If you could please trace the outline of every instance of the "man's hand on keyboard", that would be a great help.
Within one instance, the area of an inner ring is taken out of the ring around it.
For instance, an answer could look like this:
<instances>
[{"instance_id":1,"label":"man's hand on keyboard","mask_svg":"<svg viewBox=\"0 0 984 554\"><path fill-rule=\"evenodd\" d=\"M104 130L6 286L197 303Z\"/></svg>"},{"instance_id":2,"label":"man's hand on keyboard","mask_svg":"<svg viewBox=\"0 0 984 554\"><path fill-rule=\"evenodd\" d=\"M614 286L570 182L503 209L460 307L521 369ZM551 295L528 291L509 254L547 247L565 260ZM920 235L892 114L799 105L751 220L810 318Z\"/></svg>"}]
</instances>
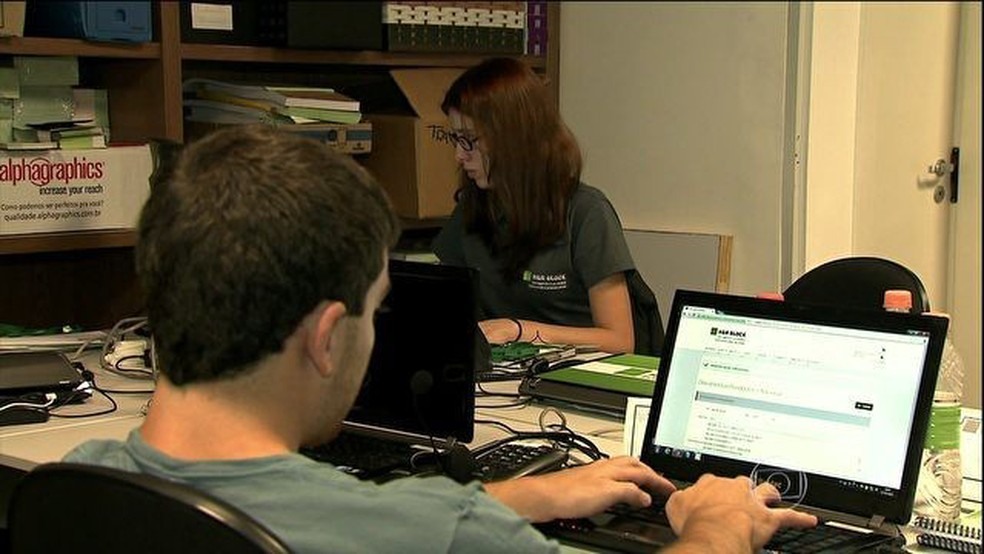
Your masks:
<instances>
[{"instance_id":1,"label":"man's hand on keyboard","mask_svg":"<svg viewBox=\"0 0 984 554\"><path fill-rule=\"evenodd\" d=\"M538 522L592 516L613 505L622 503L637 507L647 507L652 501L650 493L666 496L675 490L674 485L634 457L618 457L547 474L488 484L484 485L488 493L532 522Z\"/></svg>"},{"instance_id":2,"label":"man's hand on keyboard","mask_svg":"<svg viewBox=\"0 0 984 554\"><path fill-rule=\"evenodd\" d=\"M765 483L753 488L752 481L746 477L725 478L708 475L701 477L694 485L671 495L666 506L667 515L674 531L681 539L666 551L681 554L687 552L757 552L780 527L812 527L818 524L815 516L789 509L769 508L769 504L779 500L779 493L771 484Z\"/></svg>"}]
</instances>

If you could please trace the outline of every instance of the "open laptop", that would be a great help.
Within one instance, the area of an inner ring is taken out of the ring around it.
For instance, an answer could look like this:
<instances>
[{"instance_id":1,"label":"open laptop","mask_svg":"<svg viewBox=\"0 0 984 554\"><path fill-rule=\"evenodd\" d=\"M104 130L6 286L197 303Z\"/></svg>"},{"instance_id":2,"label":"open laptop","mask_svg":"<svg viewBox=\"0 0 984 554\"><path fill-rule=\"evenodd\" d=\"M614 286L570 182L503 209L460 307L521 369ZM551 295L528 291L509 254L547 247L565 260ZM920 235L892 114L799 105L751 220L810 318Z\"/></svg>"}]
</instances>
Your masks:
<instances>
[{"instance_id":1,"label":"open laptop","mask_svg":"<svg viewBox=\"0 0 984 554\"><path fill-rule=\"evenodd\" d=\"M785 503L820 516L825 521L860 531L860 541L834 551L847 552L892 540L911 515L921 456L947 323L943 318L876 311L859 311L700 292L678 291L672 307L640 459L683 487L706 472L724 476L748 475L756 482L768 480L777 486ZM575 524L545 526L546 533L571 541L627 551L649 551L674 539L664 519L645 523L630 515L609 513Z\"/></svg>"},{"instance_id":2,"label":"open laptop","mask_svg":"<svg viewBox=\"0 0 984 554\"><path fill-rule=\"evenodd\" d=\"M346 466L348 454L339 452L354 435L366 436L405 446L414 444L443 449L453 444L471 442L474 435L474 394L476 373L489 365L489 347L478 327L476 306L477 274L468 268L395 260L389 260L389 273L391 288L375 317L375 343L364 382L354 406L343 423L343 435L333 443L301 451L310 457ZM358 443L353 446L380 451L383 445L376 441ZM374 468L362 473L355 467L353 473L369 478L373 476ZM384 449L399 456L407 449ZM382 473L387 464L383 460L377 469Z\"/></svg>"},{"instance_id":3,"label":"open laptop","mask_svg":"<svg viewBox=\"0 0 984 554\"><path fill-rule=\"evenodd\" d=\"M480 341L485 341L478 328L476 307L477 273L467 268L425 263L389 260L391 289L375 317L375 343L362 389L344 425L349 429L385 431L388 435L426 444L432 436L438 440L453 438L463 443L473 440L475 374L489 362L482 359Z\"/></svg>"}]
</instances>

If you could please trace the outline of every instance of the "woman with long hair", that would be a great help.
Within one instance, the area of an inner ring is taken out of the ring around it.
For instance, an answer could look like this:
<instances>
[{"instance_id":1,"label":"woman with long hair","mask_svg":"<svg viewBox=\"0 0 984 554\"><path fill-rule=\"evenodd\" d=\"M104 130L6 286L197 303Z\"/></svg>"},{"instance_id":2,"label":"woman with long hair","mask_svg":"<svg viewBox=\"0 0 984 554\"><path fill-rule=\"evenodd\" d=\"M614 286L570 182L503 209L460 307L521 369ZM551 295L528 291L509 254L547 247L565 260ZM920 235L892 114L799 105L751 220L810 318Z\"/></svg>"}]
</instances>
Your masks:
<instances>
[{"instance_id":1,"label":"woman with long hair","mask_svg":"<svg viewBox=\"0 0 984 554\"><path fill-rule=\"evenodd\" d=\"M442 263L478 268L480 276L481 327L490 343L523 341L596 346L608 352L632 352L634 345L632 315L626 275L635 269L616 212L602 192L581 182L582 157L575 138L562 120L543 80L521 61L511 58L492 58L466 71L450 86L441 106L449 120L456 158L462 170L456 208L432 245Z\"/></svg>"}]
</instances>

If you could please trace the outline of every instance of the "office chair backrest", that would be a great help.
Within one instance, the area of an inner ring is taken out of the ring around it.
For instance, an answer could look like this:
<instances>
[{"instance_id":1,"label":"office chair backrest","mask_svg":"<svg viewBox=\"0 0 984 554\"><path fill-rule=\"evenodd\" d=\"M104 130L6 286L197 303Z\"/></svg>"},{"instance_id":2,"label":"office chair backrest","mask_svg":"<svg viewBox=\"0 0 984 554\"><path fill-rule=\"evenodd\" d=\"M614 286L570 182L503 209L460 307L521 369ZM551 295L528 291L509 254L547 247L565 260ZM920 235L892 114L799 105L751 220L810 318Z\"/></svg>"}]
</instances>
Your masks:
<instances>
[{"instance_id":1,"label":"office chair backrest","mask_svg":"<svg viewBox=\"0 0 984 554\"><path fill-rule=\"evenodd\" d=\"M635 345L634 352L638 354L657 356L661 353L664 337L664 330L657 300L653 292L640 275L638 271L633 270L626 273L626 279L631 303Z\"/></svg>"},{"instance_id":2,"label":"office chair backrest","mask_svg":"<svg viewBox=\"0 0 984 554\"><path fill-rule=\"evenodd\" d=\"M65 463L52 463L39 466L27 474L16 487L10 505L8 521L11 551L22 554L82 551L109 553L235 552L240 553L288 553L288 549L275 535L242 511L197 489L150 475L128 472L104 467Z\"/></svg>"},{"instance_id":3,"label":"office chair backrest","mask_svg":"<svg viewBox=\"0 0 984 554\"><path fill-rule=\"evenodd\" d=\"M790 302L849 306L882 310L885 291L891 289L909 290L912 295L914 313L921 313L931 310L928 296L919 277L909 269L894 261L876 257L847 257L827 262L808 271L792 283L783 293L785 300Z\"/></svg>"}]
</instances>

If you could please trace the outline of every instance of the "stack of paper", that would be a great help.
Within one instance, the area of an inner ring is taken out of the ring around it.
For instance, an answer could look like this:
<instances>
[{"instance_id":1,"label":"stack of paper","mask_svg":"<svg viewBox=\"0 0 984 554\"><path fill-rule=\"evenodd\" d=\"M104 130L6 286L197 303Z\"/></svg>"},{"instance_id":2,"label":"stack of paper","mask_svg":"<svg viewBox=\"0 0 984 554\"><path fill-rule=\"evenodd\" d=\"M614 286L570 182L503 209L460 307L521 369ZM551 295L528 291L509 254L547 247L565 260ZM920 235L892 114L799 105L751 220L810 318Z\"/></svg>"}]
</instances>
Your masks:
<instances>
[{"instance_id":1,"label":"stack of paper","mask_svg":"<svg viewBox=\"0 0 984 554\"><path fill-rule=\"evenodd\" d=\"M317 122L352 124L361 122L360 102L327 88L291 87L277 87L242 85L207 79L188 79L183 86L186 98L184 104L189 109L187 120L217 123L240 123L263 122L289 124L301 124ZM237 118L222 112L237 113Z\"/></svg>"},{"instance_id":2,"label":"stack of paper","mask_svg":"<svg viewBox=\"0 0 984 554\"><path fill-rule=\"evenodd\" d=\"M25 57L13 57L12 65L0 67L0 147L9 150L20 150L66 148L105 148L109 131L108 101L106 89L78 88L79 78L77 59L73 57Z\"/></svg>"}]
</instances>

